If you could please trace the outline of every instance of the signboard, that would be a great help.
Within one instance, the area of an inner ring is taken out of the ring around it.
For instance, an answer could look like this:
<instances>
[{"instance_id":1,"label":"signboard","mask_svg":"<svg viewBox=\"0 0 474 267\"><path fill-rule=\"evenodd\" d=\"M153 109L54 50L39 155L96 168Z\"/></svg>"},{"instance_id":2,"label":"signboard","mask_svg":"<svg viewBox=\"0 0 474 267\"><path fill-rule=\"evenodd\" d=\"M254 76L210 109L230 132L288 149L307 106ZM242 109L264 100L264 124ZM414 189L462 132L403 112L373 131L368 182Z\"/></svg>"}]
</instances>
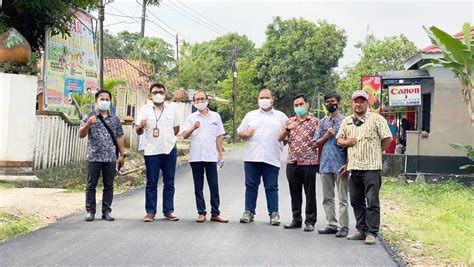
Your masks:
<instances>
[{"instance_id":1,"label":"signboard","mask_svg":"<svg viewBox=\"0 0 474 267\"><path fill-rule=\"evenodd\" d=\"M389 106L416 106L421 105L421 85L395 85L393 86L389 86Z\"/></svg>"},{"instance_id":2,"label":"signboard","mask_svg":"<svg viewBox=\"0 0 474 267\"><path fill-rule=\"evenodd\" d=\"M381 113L381 95L382 81L382 77L380 76L362 76L361 79L361 90L363 90L368 93L369 99L369 108L371 112Z\"/></svg>"},{"instance_id":3,"label":"signboard","mask_svg":"<svg viewBox=\"0 0 474 267\"><path fill-rule=\"evenodd\" d=\"M69 93L95 93L98 89L98 59L94 43L93 20L91 16L83 11L77 10L75 13L75 19L71 26L70 36L62 36L61 34L52 36L50 30L47 31L46 40L44 77L45 83L45 109L50 110L62 111L70 115L72 107L69 102Z\"/></svg>"}]
</instances>

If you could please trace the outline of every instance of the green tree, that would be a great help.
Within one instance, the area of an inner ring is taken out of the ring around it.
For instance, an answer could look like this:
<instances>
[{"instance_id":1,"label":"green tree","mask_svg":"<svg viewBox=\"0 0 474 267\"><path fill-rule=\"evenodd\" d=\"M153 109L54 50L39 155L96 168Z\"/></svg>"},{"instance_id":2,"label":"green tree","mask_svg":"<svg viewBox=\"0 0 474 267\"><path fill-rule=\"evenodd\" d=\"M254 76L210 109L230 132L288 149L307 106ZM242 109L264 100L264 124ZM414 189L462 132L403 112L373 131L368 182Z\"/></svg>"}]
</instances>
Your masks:
<instances>
[{"instance_id":1,"label":"green tree","mask_svg":"<svg viewBox=\"0 0 474 267\"><path fill-rule=\"evenodd\" d=\"M332 74L332 69L337 67L338 61L343 55L343 51L346 45L347 38L344 30L339 28L335 25L322 21L314 23L301 18L294 18L286 20L277 17L267 26L266 35L266 40L264 44L257 64L258 76L260 83L272 89L281 105L276 105L281 109L285 110L289 109L287 104L295 94L300 92L305 93L309 96L313 96L315 91L322 92L334 89L328 87L333 84L332 79L336 77Z\"/></svg>"},{"instance_id":2,"label":"green tree","mask_svg":"<svg viewBox=\"0 0 474 267\"><path fill-rule=\"evenodd\" d=\"M133 49L128 56L132 59L142 60L150 64L153 68L153 73L167 72L166 65L169 63L174 62L174 57L173 59L174 52L171 45L162 39L158 38L150 37L145 37L137 40L134 45Z\"/></svg>"},{"instance_id":3,"label":"green tree","mask_svg":"<svg viewBox=\"0 0 474 267\"><path fill-rule=\"evenodd\" d=\"M381 40L377 39L373 36L369 36L364 43L360 42L354 46L362 51L360 60L355 66L345 67L345 75L339 82L337 86L337 91L343 95L343 111L348 112L352 111L350 97L353 91L360 89L361 76L368 75L375 75L377 72L391 70L404 70L403 65L405 61L417 51L416 46L402 34L401 35L388 37Z\"/></svg>"},{"instance_id":4,"label":"green tree","mask_svg":"<svg viewBox=\"0 0 474 267\"><path fill-rule=\"evenodd\" d=\"M95 8L99 2L98 0L50 0L46 1L42 0L3 0L0 12L0 30L12 27L16 28L27 40L30 44L34 52L39 51L44 45L46 28L50 28L53 34L59 34L68 35L70 31L70 26L74 19L72 10L76 8L81 8L87 10Z\"/></svg>"},{"instance_id":5,"label":"green tree","mask_svg":"<svg viewBox=\"0 0 474 267\"><path fill-rule=\"evenodd\" d=\"M255 60L243 59L237 60L238 76L237 98L236 107L237 105L236 115L236 125L238 126L247 112L257 108L257 101L258 93L260 88L255 80L257 72ZM219 82L217 86L220 92L217 96L231 101L229 104L219 104L218 109L223 121L226 122L226 131L232 138L232 114L233 116L232 108L232 95L233 89L232 76L232 72L228 70L225 80Z\"/></svg>"},{"instance_id":6,"label":"green tree","mask_svg":"<svg viewBox=\"0 0 474 267\"><path fill-rule=\"evenodd\" d=\"M213 40L192 45L186 43L181 46L180 53L180 81L179 85L186 88L196 88L200 89L217 90L216 86L217 82L225 79L227 71L231 69L231 61L235 47L237 59L243 58L252 59L255 53L254 43L249 40L246 36L239 35L235 33L231 33L218 37Z\"/></svg>"},{"instance_id":7,"label":"green tree","mask_svg":"<svg viewBox=\"0 0 474 267\"><path fill-rule=\"evenodd\" d=\"M468 105L468 109L471 119L471 124L474 128L474 106L473 89L474 78L473 74L474 70L474 48L471 33L471 25L468 23L463 24L464 42L455 38L447 33L434 26L428 29L424 28L431 40L433 44L438 46L443 51L443 57L439 59L432 59L432 62L426 65L422 66L422 68L427 68L439 66L449 69L458 77L462 85L462 91L465 103Z\"/></svg>"}]
</instances>

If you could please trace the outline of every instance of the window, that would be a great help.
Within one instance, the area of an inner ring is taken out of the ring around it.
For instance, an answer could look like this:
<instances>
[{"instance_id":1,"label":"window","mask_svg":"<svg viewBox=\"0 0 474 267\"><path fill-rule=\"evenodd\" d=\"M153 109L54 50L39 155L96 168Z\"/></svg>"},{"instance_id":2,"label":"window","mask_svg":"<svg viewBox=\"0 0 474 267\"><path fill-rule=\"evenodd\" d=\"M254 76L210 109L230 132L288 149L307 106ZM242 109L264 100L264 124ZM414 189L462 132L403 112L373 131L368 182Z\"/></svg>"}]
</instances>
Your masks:
<instances>
[{"instance_id":1,"label":"window","mask_svg":"<svg viewBox=\"0 0 474 267\"><path fill-rule=\"evenodd\" d=\"M421 130L423 131L430 132L430 128L431 104L431 93L427 93L429 94L423 94L422 97L422 125Z\"/></svg>"}]
</instances>

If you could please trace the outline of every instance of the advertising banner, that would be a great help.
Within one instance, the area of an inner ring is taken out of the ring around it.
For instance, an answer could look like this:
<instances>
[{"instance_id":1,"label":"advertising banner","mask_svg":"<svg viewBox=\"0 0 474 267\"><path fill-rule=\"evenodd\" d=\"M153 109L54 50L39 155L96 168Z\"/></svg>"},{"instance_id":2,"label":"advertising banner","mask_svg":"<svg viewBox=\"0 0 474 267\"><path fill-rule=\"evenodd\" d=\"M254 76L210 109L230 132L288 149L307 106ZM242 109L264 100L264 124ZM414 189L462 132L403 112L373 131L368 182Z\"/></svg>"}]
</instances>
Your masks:
<instances>
[{"instance_id":1,"label":"advertising banner","mask_svg":"<svg viewBox=\"0 0 474 267\"><path fill-rule=\"evenodd\" d=\"M395 85L393 86L389 86L389 106L416 106L421 105L421 85Z\"/></svg>"},{"instance_id":2,"label":"advertising banner","mask_svg":"<svg viewBox=\"0 0 474 267\"><path fill-rule=\"evenodd\" d=\"M361 90L362 90L366 91L369 97L369 108L371 112L381 113L381 97L382 81L382 77L380 76L362 76L361 79Z\"/></svg>"},{"instance_id":3,"label":"advertising banner","mask_svg":"<svg viewBox=\"0 0 474 267\"><path fill-rule=\"evenodd\" d=\"M70 36L62 36L61 34L52 36L50 30L47 30L45 49L45 66L44 70L45 92L45 109L50 110L62 111L69 115L73 107L69 102L69 93L95 93L98 89L98 59L94 43L93 20L91 16L84 11L78 10L75 13L75 19L71 26Z\"/></svg>"}]
</instances>

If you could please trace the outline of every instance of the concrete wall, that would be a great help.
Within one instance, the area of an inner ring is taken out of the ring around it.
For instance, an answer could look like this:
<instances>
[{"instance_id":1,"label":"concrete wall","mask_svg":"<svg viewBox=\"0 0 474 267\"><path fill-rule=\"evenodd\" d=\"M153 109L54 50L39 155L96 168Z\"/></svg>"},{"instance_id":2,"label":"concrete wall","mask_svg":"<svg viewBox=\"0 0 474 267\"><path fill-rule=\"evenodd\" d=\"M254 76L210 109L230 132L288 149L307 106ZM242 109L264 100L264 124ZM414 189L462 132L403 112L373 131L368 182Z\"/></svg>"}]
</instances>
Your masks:
<instances>
[{"instance_id":1,"label":"concrete wall","mask_svg":"<svg viewBox=\"0 0 474 267\"><path fill-rule=\"evenodd\" d=\"M474 147L474 129L471 125L467 104L463 101L460 83L451 71L441 68L437 68L430 70L430 74L434 79L434 89L432 93L431 104L431 119L430 132L425 138L421 138L417 131L412 131L407 133L407 155L440 156L465 156L464 152L457 151L450 147L449 143L469 144Z\"/></svg>"},{"instance_id":2,"label":"concrete wall","mask_svg":"<svg viewBox=\"0 0 474 267\"><path fill-rule=\"evenodd\" d=\"M28 169L32 167L35 136L35 126L36 120L35 109L37 86L37 76L0 73L0 86L1 90L0 99L0 167L24 167Z\"/></svg>"}]
</instances>

